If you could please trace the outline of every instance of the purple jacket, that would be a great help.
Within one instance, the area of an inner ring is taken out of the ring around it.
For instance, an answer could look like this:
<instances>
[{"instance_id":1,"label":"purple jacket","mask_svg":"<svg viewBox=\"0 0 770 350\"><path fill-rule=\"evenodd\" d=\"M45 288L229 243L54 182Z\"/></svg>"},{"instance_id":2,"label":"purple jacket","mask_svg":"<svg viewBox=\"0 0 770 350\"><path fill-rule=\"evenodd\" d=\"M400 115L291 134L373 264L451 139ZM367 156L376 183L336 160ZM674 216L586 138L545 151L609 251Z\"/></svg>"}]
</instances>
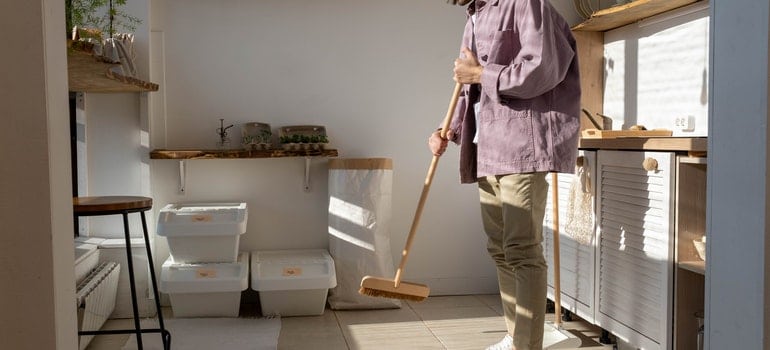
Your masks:
<instances>
[{"instance_id":1,"label":"purple jacket","mask_svg":"<svg viewBox=\"0 0 770 350\"><path fill-rule=\"evenodd\" d=\"M451 126L456 135L452 141L460 144L460 179L462 183L474 183L479 177L516 173L539 172L573 172L578 149L580 101L580 88L576 44L568 25L547 0L490 0L485 4L480 0L476 0L475 46L478 59L484 67L480 85L464 85ZM469 16L463 36L462 45L471 48L474 25ZM478 126L473 106L475 102L480 102ZM472 142L478 128L478 145ZM468 8L470 16L474 9L472 3Z\"/></svg>"}]
</instances>

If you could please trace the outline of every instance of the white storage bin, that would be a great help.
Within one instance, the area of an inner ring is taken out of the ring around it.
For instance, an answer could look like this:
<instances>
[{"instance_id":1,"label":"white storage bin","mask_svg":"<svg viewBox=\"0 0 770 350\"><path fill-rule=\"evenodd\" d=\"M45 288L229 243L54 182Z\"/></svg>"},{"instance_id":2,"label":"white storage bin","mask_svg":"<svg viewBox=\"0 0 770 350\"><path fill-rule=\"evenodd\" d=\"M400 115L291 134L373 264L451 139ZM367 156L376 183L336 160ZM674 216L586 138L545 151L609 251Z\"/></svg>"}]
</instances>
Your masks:
<instances>
[{"instance_id":1,"label":"white storage bin","mask_svg":"<svg viewBox=\"0 0 770 350\"><path fill-rule=\"evenodd\" d=\"M99 252L98 245L79 242L75 241L75 282L77 286L97 265L99 261Z\"/></svg>"},{"instance_id":2,"label":"white storage bin","mask_svg":"<svg viewBox=\"0 0 770 350\"><path fill-rule=\"evenodd\" d=\"M324 312L328 290L337 285L334 263L328 251L324 249L310 249L308 250L289 250L257 251L252 253L251 265L252 275L252 289L259 292L262 314L266 316L270 315L291 316L320 315Z\"/></svg>"},{"instance_id":3,"label":"white storage bin","mask_svg":"<svg viewBox=\"0 0 770 350\"><path fill-rule=\"evenodd\" d=\"M247 203L192 203L190 204L169 204L160 210L157 228L157 234L167 238L170 254L176 263L229 262L236 262L238 254L240 235L246 232L247 216Z\"/></svg>"},{"instance_id":4,"label":"white storage bin","mask_svg":"<svg viewBox=\"0 0 770 350\"><path fill-rule=\"evenodd\" d=\"M98 246L98 263L115 262L121 265L118 283L116 304L109 319L133 318L133 312L130 289L130 285L126 252L126 243L124 238L109 238L81 236L76 238L76 242L90 244ZM154 301L151 297L151 280L149 274L149 269L146 246L143 238L131 238L132 258L137 296L139 317L145 318L155 316L156 312Z\"/></svg>"},{"instance_id":5,"label":"white storage bin","mask_svg":"<svg viewBox=\"0 0 770 350\"><path fill-rule=\"evenodd\" d=\"M171 257L163 264L159 286L160 291L169 294L174 317L235 317L239 315L241 292L248 287L249 255L245 252L238 255L237 263L204 263L188 264L175 262Z\"/></svg>"}]
</instances>

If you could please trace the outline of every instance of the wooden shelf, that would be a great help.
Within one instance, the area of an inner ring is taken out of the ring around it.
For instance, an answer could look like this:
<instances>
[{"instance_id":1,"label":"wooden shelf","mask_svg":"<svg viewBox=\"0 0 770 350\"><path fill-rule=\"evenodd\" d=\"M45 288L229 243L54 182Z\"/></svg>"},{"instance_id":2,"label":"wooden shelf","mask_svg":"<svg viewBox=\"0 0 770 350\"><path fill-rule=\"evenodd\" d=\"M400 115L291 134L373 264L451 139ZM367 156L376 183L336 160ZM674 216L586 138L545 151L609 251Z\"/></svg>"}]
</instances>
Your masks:
<instances>
[{"instance_id":1,"label":"wooden shelf","mask_svg":"<svg viewBox=\"0 0 770 350\"><path fill-rule=\"evenodd\" d=\"M707 152L707 138L703 137L692 138L680 137L641 138L631 137L626 138L594 139L581 138L579 142L579 148L584 149L607 149L630 150L676 151L699 152Z\"/></svg>"},{"instance_id":2,"label":"wooden shelf","mask_svg":"<svg viewBox=\"0 0 770 350\"><path fill-rule=\"evenodd\" d=\"M339 152L335 149L311 150L285 150L281 149L259 150L245 150L241 149L223 150L173 150L157 149L150 152L150 159L175 159L179 160L190 159L232 159L265 158L298 157L337 157Z\"/></svg>"},{"instance_id":3,"label":"wooden shelf","mask_svg":"<svg viewBox=\"0 0 770 350\"><path fill-rule=\"evenodd\" d=\"M699 260L697 261L680 261L677 265L681 268L698 274L705 275L705 261Z\"/></svg>"},{"instance_id":4,"label":"wooden shelf","mask_svg":"<svg viewBox=\"0 0 770 350\"><path fill-rule=\"evenodd\" d=\"M124 75L120 73L119 64L112 64L99 61L90 53L74 48L68 48L68 55L67 59L69 91L80 92L114 93L119 92L142 92L157 91L159 86L153 83L144 81L136 78Z\"/></svg>"},{"instance_id":5,"label":"wooden shelf","mask_svg":"<svg viewBox=\"0 0 770 350\"><path fill-rule=\"evenodd\" d=\"M575 31L605 31L613 29L659 14L696 2L700 0L636 0L629 3L612 7L598 11L592 14L590 18L583 22L578 24L572 28Z\"/></svg>"}]
</instances>

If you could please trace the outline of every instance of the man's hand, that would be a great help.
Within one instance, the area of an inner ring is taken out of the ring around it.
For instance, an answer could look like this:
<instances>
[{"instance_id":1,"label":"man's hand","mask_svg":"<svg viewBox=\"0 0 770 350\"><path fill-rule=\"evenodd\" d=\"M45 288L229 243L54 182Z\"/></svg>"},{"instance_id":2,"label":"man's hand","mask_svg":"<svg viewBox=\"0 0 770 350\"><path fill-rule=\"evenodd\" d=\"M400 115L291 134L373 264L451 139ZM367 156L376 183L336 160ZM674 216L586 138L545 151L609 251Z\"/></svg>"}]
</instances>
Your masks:
<instances>
[{"instance_id":1,"label":"man's hand","mask_svg":"<svg viewBox=\"0 0 770 350\"><path fill-rule=\"evenodd\" d=\"M481 75L484 67L480 65L474 53L466 47L462 47L462 51L464 58L455 59L453 72L454 72L454 81L464 84L475 84L481 82Z\"/></svg>"},{"instance_id":2,"label":"man's hand","mask_svg":"<svg viewBox=\"0 0 770 350\"><path fill-rule=\"evenodd\" d=\"M449 139L454 139L454 133L450 130L447 131L446 138L441 138L440 130L436 130L429 138L428 143L429 148L433 155L437 156L441 156L446 150Z\"/></svg>"}]
</instances>

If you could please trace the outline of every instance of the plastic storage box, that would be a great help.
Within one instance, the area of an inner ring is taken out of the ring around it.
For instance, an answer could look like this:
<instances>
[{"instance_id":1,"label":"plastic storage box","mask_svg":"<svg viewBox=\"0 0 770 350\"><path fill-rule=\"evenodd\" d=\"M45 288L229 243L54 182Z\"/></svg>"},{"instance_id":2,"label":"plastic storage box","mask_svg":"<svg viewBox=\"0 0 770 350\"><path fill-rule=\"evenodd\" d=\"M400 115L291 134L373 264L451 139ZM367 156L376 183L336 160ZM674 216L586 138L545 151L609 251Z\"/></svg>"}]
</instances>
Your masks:
<instances>
[{"instance_id":1,"label":"plastic storage box","mask_svg":"<svg viewBox=\"0 0 770 350\"><path fill-rule=\"evenodd\" d=\"M98 263L109 262L118 262L121 266L118 282L116 302L114 309L109 318L113 319L132 318L134 314L132 306L128 268L126 254L126 243L124 238L109 238L80 236L75 238L76 244L84 243L98 246ZM152 317L156 315L154 300L150 298L151 286L145 242L143 238L130 238L134 270L135 284L137 288L137 296L139 316L143 318Z\"/></svg>"},{"instance_id":2,"label":"plastic storage box","mask_svg":"<svg viewBox=\"0 0 770 350\"><path fill-rule=\"evenodd\" d=\"M162 266L159 290L169 294L174 317L238 317L240 308L241 292L248 287L248 253L244 252L239 255L236 263L205 263L195 264L177 263L170 257Z\"/></svg>"},{"instance_id":3,"label":"plastic storage box","mask_svg":"<svg viewBox=\"0 0 770 350\"><path fill-rule=\"evenodd\" d=\"M78 284L96 267L99 261L99 252L98 245L79 242L75 241L75 283Z\"/></svg>"},{"instance_id":4,"label":"plastic storage box","mask_svg":"<svg viewBox=\"0 0 770 350\"><path fill-rule=\"evenodd\" d=\"M246 232L247 216L247 203L194 203L192 204L169 204L160 210L157 229L157 235L166 237L171 255L175 263L230 262L237 262L240 235Z\"/></svg>"},{"instance_id":5,"label":"plastic storage box","mask_svg":"<svg viewBox=\"0 0 770 350\"><path fill-rule=\"evenodd\" d=\"M324 249L311 249L309 250L288 250L258 251L252 252L251 266L252 274L252 289L258 291L263 315L297 316L322 315L325 308L328 290L337 285L334 263L328 251Z\"/></svg>"}]
</instances>

